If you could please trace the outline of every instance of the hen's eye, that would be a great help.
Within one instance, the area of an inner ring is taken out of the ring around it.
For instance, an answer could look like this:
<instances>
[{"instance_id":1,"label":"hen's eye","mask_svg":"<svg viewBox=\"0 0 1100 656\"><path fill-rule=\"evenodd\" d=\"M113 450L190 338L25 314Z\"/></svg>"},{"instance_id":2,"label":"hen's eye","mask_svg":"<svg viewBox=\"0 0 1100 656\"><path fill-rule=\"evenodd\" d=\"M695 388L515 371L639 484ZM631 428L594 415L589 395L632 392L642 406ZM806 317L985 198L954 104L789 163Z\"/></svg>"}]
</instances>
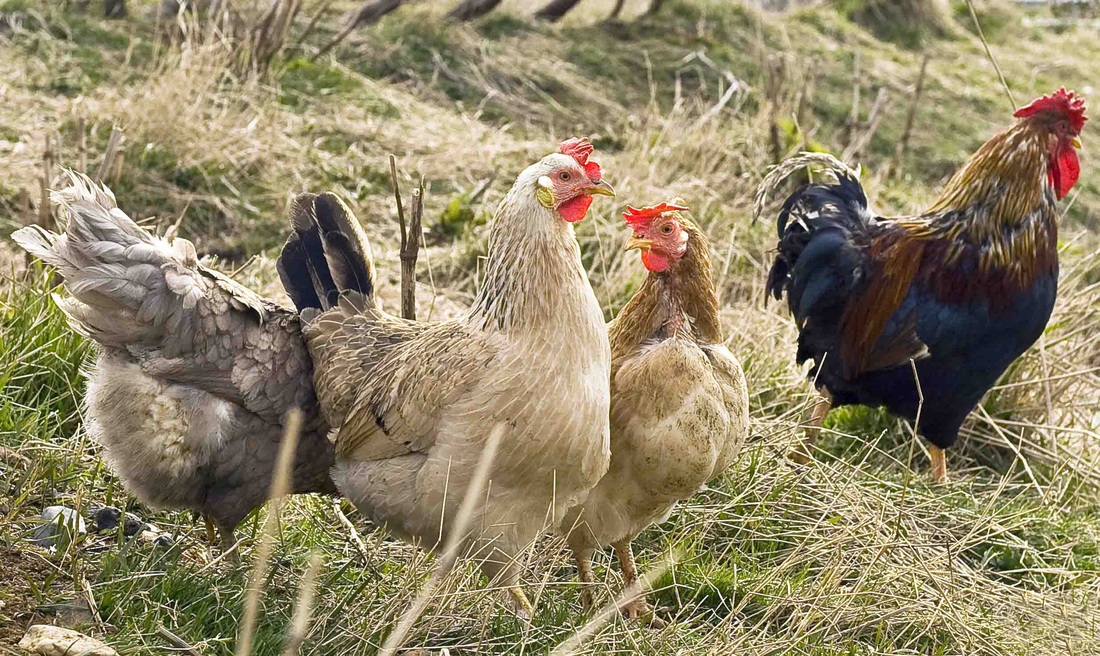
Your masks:
<instances>
[{"instance_id":1,"label":"hen's eye","mask_svg":"<svg viewBox=\"0 0 1100 656\"><path fill-rule=\"evenodd\" d=\"M666 224L662 226L661 231L662 233L667 235L672 233L673 231L673 226L670 224Z\"/></svg>"},{"instance_id":2,"label":"hen's eye","mask_svg":"<svg viewBox=\"0 0 1100 656\"><path fill-rule=\"evenodd\" d=\"M568 172L561 172L559 176L562 181L568 181L571 177L570 173Z\"/></svg>"}]
</instances>

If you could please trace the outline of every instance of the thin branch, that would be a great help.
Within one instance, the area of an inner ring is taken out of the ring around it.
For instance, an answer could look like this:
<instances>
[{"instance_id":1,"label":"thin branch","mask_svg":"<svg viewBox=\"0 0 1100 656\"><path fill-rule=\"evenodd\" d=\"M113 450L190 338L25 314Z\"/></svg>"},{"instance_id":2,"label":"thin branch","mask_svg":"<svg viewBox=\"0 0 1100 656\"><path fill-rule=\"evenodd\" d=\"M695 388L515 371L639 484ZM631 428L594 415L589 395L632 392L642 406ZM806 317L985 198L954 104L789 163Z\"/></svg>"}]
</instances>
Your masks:
<instances>
[{"instance_id":1,"label":"thin branch","mask_svg":"<svg viewBox=\"0 0 1100 656\"><path fill-rule=\"evenodd\" d=\"M308 36L312 33L318 23L331 6L334 0L325 0L319 9L311 19L298 39L296 47L300 49Z\"/></svg>"},{"instance_id":2,"label":"thin branch","mask_svg":"<svg viewBox=\"0 0 1100 656\"><path fill-rule=\"evenodd\" d=\"M350 540L365 562L370 559L370 554L362 538L359 534L353 522L347 516L344 512L341 506L341 501L338 497L333 500L333 508L338 519L348 532Z\"/></svg>"},{"instance_id":3,"label":"thin branch","mask_svg":"<svg viewBox=\"0 0 1100 656\"><path fill-rule=\"evenodd\" d=\"M463 0L450 11L447 15L448 19L458 21L469 21L487 14L495 9L501 4L502 0Z\"/></svg>"},{"instance_id":4,"label":"thin branch","mask_svg":"<svg viewBox=\"0 0 1100 656\"><path fill-rule=\"evenodd\" d=\"M422 232L422 224L424 181L421 175L418 187L413 191L410 226L406 233L403 217L401 219L401 249L400 253L401 269L401 295L402 317L406 319L416 320L416 265L418 257Z\"/></svg>"},{"instance_id":5,"label":"thin branch","mask_svg":"<svg viewBox=\"0 0 1100 656\"><path fill-rule=\"evenodd\" d=\"M107 177L111 172L116 155L123 139L123 132L116 123L112 128L104 155L95 177L95 181L101 183L105 181Z\"/></svg>"},{"instance_id":6,"label":"thin branch","mask_svg":"<svg viewBox=\"0 0 1100 656\"><path fill-rule=\"evenodd\" d=\"M156 634L165 640L175 648L190 656L202 656L200 651L182 638L171 631L162 625L156 626Z\"/></svg>"},{"instance_id":7,"label":"thin branch","mask_svg":"<svg viewBox=\"0 0 1100 656\"><path fill-rule=\"evenodd\" d=\"M581 0L552 0L535 13L535 17L541 20L552 22L557 22L562 18L578 4Z\"/></svg>"},{"instance_id":8,"label":"thin branch","mask_svg":"<svg viewBox=\"0 0 1100 656\"><path fill-rule=\"evenodd\" d=\"M396 10L404 4L406 0L372 0L363 4L353 16L351 23L353 28L367 26L375 24L385 16Z\"/></svg>"},{"instance_id":9,"label":"thin branch","mask_svg":"<svg viewBox=\"0 0 1100 656\"><path fill-rule=\"evenodd\" d=\"M902 158L908 147L917 110L922 94L927 69L931 55L925 54L923 58L914 91L911 101L902 135L895 150L891 171L891 175L900 175Z\"/></svg>"},{"instance_id":10,"label":"thin branch","mask_svg":"<svg viewBox=\"0 0 1100 656\"><path fill-rule=\"evenodd\" d=\"M40 199L38 217L38 225L48 230L53 229L52 210L49 193L53 172L53 146L50 133L45 135L45 146L42 161L43 166L40 184Z\"/></svg>"},{"instance_id":11,"label":"thin branch","mask_svg":"<svg viewBox=\"0 0 1100 656\"><path fill-rule=\"evenodd\" d=\"M1010 103L1012 109L1014 110L1017 106L1010 88L1004 75L996 59L993 54L987 41L981 26L976 12L973 5L972 0L965 0L977 32L985 50L986 54L998 75L1004 91Z\"/></svg>"}]
</instances>

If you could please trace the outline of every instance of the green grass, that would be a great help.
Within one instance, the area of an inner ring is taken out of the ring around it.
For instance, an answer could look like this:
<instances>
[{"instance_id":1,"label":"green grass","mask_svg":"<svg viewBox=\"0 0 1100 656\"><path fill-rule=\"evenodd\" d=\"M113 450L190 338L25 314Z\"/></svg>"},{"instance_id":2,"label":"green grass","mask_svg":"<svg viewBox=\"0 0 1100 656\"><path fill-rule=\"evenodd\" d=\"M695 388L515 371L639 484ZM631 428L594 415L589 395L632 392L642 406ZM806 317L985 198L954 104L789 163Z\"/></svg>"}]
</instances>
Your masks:
<instances>
[{"instance_id":1,"label":"green grass","mask_svg":"<svg viewBox=\"0 0 1100 656\"><path fill-rule=\"evenodd\" d=\"M485 246L485 220L518 169L570 134L590 134L620 199L598 204L578 230L586 266L609 318L628 300L644 275L633 256L622 254L621 206L683 197L711 237L730 348L743 361L750 384L753 440L734 469L637 540L642 571L676 560L653 586L669 627L654 630L615 618L584 643L580 653L709 654L1100 654L1100 471L1096 406L1100 378L1080 371L1099 364L1096 228L1100 223L1100 178L1089 157L1063 226L1063 290L1042 356L1033 348L982 405L993 421L972 417L949 461L950 484L930 484L926 455L906 425L875 409L844 409L831 414L811 465L796 467L784 457L797 438L811 388L793 362L794 329L785 310L761 299L773 225L748 222L752 193L771 157L767 128L777 120L784 149L844 149L856 50L860 53L863 116L880 86L892 101L862 161L871 198L882 211L913 212L928 203L942 179L1009 117L1009 109L965 14L953 3L945 33L920 34L920 47L934 55L902 176L880 176L900 137L922 52L910 36L870 30L827 6L781 15L759 14L736 3L671 0L662 16L599 24L598 7L557 28L503 11L470 25L451 25L427 4L404 8L314 62L310 55L338 26L328 19L302 48L290 48L262 79L232 76L217 44L159 42L147 18L108 21L25 0L2 9L41 14L26 32L0 37L0 68L8 94L0 108L0 140L23 145L0 162L0 224L9 230L31 218L21 198L37 199L43 132L58 133L56 162L76 161L77 115L85 118L89 167L96 166L113 122L124 128L123 165L111 183L122 209L162 230L181 218L180 233L235 264L278 248L284 237L283 210L288 192L331 188L351 200L375 243L385 293L394 286L396 235L387 153L399 154L404 185L423 173L428 189L421 281L434 286L431 303L453 308L467 302ZM87 581L104 625L76 622L127 654L156 653L167 646L156 630L164 625L207 655L232 654L265 510L242 523L244 566L218 561L190 514L147 508L127 493L82 427L83 368L96 349L71 331L49 295L49 275L36 269L0 284L0 506L0 550L48 562L51 574L14 582L0 622L22 622L14 613L80 600ZM302 654L374 654L430 574L434 561L351 515L367 547L361 555L327 499L297 498L284 511L263 596L255 654L279 654L311 554L321 555L317 602ZM539 608L530 628L517 621L498 591L487 590L467 562L448 577L405 644L453 653L546 653L585 624L569 555L559 541L547 539L530 552L524 579ZM1021 25L1019 11L978 2L980 18L1019 101L1057 85L1089 85L1100 49L1086 29L1055 34ZM24 532L45 505L86 506L93 501L126 506L179 539L171 550L110 535L89 536L60 554L27 547ZM241 279L268 294L278 286L268 257L242 270ZM719 99L728 72L752 91L704 121ZM606 553L596 561L604 598L618 590L617 565ZM783 60L773 113L765 69ZM469 195L496 170L500 174L477 204ZM1043 378L1056 402L1049 418Z\"/></svg>"}]
</instances>

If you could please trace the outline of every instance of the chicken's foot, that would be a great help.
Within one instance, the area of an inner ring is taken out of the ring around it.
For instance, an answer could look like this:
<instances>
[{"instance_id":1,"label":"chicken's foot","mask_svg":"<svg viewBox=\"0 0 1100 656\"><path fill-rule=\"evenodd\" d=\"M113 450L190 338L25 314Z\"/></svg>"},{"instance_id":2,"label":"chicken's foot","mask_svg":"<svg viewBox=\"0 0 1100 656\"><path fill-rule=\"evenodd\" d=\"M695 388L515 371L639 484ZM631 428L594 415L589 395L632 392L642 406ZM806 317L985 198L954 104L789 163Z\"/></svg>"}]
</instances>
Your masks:
<instances>
[{"instance_id":1,"label":"chicken's foot","mask_svg":"<svg viewBox=\"0 0 1100 656\"><path fill-rule=\"evenodd\" d=\"M512 585L507 588L508 593L516 607L517 613L523 620L528 621L533 620L535 613L534 608L521 587L517 585Z\"/></svg>"},{"instance_id":2,"label":"chicken's foot","mask_svg":"<svg viewBox=\"0 0 1100 656\"><path fill-rule=\"evenodd\" d=\"M947 482L947 476L946 455L944 450L934 445L929 445L929 449L932 468L932 475L934 480L938 483L943 484Z\"/></svg>"},{"instance_id":3,"label":"chicken's foot","mask_svg":"<svg viewBox=\"0 0 1100 656\"><path fill-rule=\"evenodd\" d=\"M613 545L616 556L619 561L624 583L624 590L629 591L640 583L630 540L627 540ZM623 608L628 618L641 620L657 628L664 626L664 621L657 617L653 609L646 600L646 594L644 590L637 590L637 596L626 603Z\"/></svg>"},{"instance_id":4,"label":"chicken's foot","mask_svg":"<svg viewBox=\"0 0 1100 656\"><path fill-rule=\"evenodd\" d=\"M803 442L795 447L790 454L790 458L798 464L807 464L810 459L811 450L819 437L824 421L832 407L832 396L825 387L818 389L820 396L815 402L810 410L810 415L806 423L805 436Z\"/></svg>"},{"instance_id":5,"label":"chicken's foot","mask_svg":"<svg viewBox=\"0 0 1100 656\"><path fill-rule=\"evenodd\" d=\"M590 613L595 607L595 603L593 589L595 582L591 561L592 549L574 549L574 556L577 568L578 578L581 584L581 597L583 606L586 613Z\"/></svg>"}]
</instances>

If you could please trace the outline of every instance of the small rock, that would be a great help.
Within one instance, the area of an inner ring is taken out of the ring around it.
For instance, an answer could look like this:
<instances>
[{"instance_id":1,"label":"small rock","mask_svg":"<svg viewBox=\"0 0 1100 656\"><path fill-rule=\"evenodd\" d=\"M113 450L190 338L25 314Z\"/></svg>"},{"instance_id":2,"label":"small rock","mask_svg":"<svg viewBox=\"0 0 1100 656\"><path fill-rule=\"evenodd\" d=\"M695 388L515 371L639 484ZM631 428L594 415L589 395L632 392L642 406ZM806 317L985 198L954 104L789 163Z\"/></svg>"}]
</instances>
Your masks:
<instances>
[{"instance_id":1,"label":"small rock","mask_svg":"<svg viewBox=\"0 0 1100 656\"><path fill-rule=\"evenodd\" d=\"M41 515L41 524L35 529L31 542L45 548L55 546L60 536L64 535L70 539L76 535L86 533L86 526L83 520L75 510L62 506L51 506L44 509Z\"/></svg>"},{"instance_id":2,"label":"small rock","mask_svg":"<svg viewBox=\"0 0 1100 656\"><path fill-rule=\"evenodd\" d=\"M141 531L140 538L153 544L155 547L168 549L176 546L176 538L170 534L163 532L154 525L148 524L145 530Z\"/></svg>"},{"instance_id":3,"label":"small rock","mask_svg":"<svg viewBox=\"0 0 1100 656\"><path fill-rule=\"evenodd\" d=\"M124 533L125 537L131 537L146 529L146 524L137 516L131 513L123 514L120 509L110 506L103 506L94 510L92 517L93 526L96 531L106 531L116 529L119 524L120 518L124 517Z\"/></svg>"},{"instance_id":4,"label":"small rock","mask_svg":"<svg viewBox=\"0 0 1100 656\"><path fill-rule=\"evenodd\" d=\"M49 625L32 625L18 644L20 648L32 654L40 656L72 656L78 654L85 656L118 656L116 651L102 642L72 630Z\"/></svg>"}]
</instances>

